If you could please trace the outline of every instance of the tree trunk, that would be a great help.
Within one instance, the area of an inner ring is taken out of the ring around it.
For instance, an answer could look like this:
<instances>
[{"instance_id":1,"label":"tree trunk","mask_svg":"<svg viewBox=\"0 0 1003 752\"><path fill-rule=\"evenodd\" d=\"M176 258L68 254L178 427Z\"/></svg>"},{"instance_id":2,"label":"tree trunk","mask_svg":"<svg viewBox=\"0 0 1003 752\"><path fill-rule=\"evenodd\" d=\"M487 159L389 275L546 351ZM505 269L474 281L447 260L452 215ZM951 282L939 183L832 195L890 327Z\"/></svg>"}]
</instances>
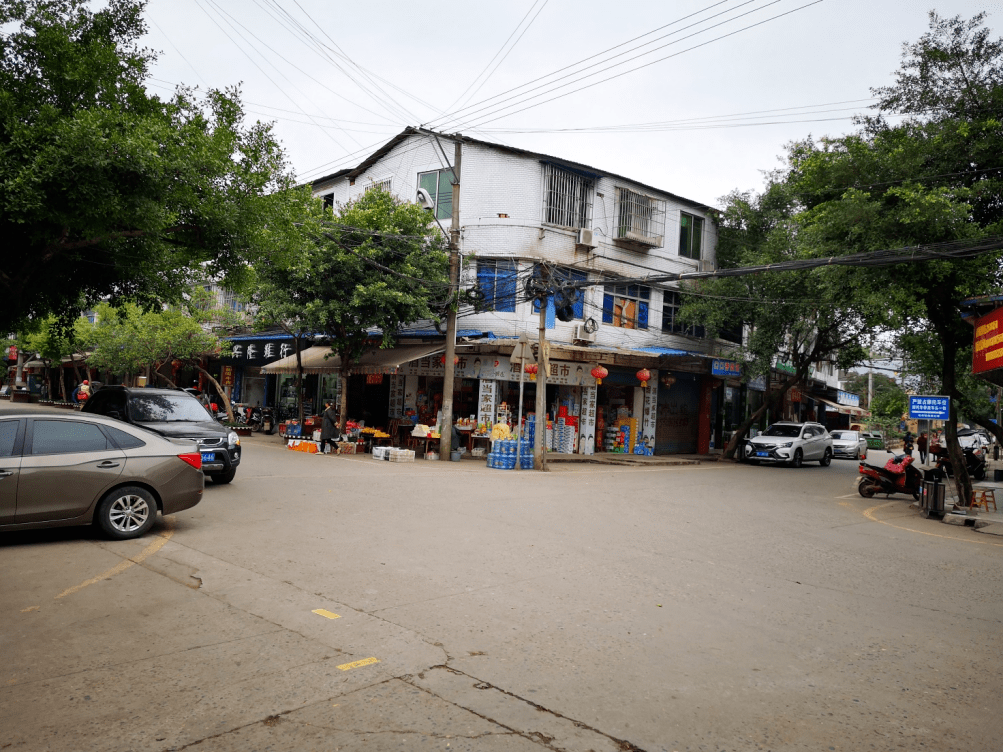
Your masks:
<instances>
[{"instance_id":1,"label":"tree trunk","mask_svg":"<svg viewBox=\"0 0 1003 752\"><path fill-rule=\"evenodd\" d=\"M157 369L153 369L152 374L162 379L172 388L178 389L178 387L171 379L163 374Z\"/></svg>"},{"instance_id":2,"label":"tree trunk","mask_svg":"<svg viewBox=\"0 0 1003 752\"><path fill-rule=\"evenodd\" d=\"M347 403L349 371L348 359L343 353L341 356L341 367L339 376L341 389L339 400L339 430L342 434L345 433L345 429L347 418Z\"/></svg>"},{"instance_id":3,"label":"tree trunk","mask_svg":"<svg viewBox=\"0 0 1003 752\"><path fill-rule=\"evenodd\" d=\"M297 371L296 390L298 410L298 418L301 431L304 423L303 379L303 370L301 354L301 343L300 336L294 334L294 342L297 365Z\"/></svg>"},{"instance_id":4,"label":"tree trunk","mask_svg":"<svg viewBox=\"0 0 1003 752\"><path fill-rule=\"evenodd\" d=\"M201 365L195 364L195 366L210 382L218 393L222 400L222 402L227 414L227 421L232 424L236 422L231 404L223 389L216 379L207 371Z\"/></svg>"}]
</instances>

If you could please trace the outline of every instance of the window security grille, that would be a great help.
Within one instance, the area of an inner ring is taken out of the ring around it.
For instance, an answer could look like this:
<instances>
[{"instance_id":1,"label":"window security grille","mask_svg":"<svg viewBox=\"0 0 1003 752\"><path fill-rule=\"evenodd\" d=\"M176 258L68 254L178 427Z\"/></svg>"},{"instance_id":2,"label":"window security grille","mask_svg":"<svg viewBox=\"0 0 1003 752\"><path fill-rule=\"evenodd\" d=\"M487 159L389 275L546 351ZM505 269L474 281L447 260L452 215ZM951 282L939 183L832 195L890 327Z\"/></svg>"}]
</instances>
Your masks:
<instances>
[{"instance_id":1,"label":"window security grille","mask_svg":"<svg viewBox=\"0 0 1003 752\"><path fill-rule=\"evenodd\" d=\"M664 238L665 214L665 201L624 188L616 188L616 211L617 223L615 239L623 242L646 247L662 247Z\"/></svg>"},{"instance_id":2,"label":"window security grille","mask_svg":"<svg viewBox=\"0 0 1003 752\"><path fill-rule=\"evenodd\" d=\"M543 223L578 229L591 227L594 180L550 164L544 164L543 183Z\"/></svg>"},{"instance_id":3,"label":"window security grille","mask_svg":"<svg viewBox=\"0 0 1003 752\"><path fill-rule=\"evenodd\" d=\"M392 177L389 177L382 180L371 182L365 189L365 193L377 189L392 193Z\"/></svg>"}]
</instances>

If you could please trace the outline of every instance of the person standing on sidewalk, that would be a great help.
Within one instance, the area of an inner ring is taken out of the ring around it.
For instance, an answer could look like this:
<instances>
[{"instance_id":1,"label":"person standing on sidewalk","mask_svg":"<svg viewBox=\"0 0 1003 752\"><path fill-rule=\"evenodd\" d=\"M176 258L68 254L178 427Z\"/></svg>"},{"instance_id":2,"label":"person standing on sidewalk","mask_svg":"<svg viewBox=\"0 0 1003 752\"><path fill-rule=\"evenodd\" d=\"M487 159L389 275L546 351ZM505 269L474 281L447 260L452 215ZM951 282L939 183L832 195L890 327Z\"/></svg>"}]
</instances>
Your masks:
<instances>
[{"instance_id":1,"label":"person standing on sidewalk","mask_svg":"<svg viewBox=\"0 0 1003 752\"><path fill-rule=\"evenodd\" d=\"M919 452L920 460L920 465L926 465L928 458L928 439L926 431L920 433L920 434L916 441L916 446Z\"/></svg>"},{"instance_id":2,"label":"person standing on sidewalk","mask_svg":"<svg viewBox=\"0 0 1003 752\"><path fill-rule=\"evenodd\" d=\"M913 436L911 432L907 431L904 437L903 442L903 452L911 458L913 453L914 447L914 440Z\"/></svg>"},{"instance_id":3,"label":"person standing on sidewalk","mask_svg":"<svg viewBox=\"0 0 1003 752\"><path fill-rule=\"evenodd\" d=\"M326 446L330 445L333 454L337 453L336 435L338 437L338 413L331 401L325 402L325 409L322 416L322 423L320 449L322 454Z\"/></svg>"}]
</instances>

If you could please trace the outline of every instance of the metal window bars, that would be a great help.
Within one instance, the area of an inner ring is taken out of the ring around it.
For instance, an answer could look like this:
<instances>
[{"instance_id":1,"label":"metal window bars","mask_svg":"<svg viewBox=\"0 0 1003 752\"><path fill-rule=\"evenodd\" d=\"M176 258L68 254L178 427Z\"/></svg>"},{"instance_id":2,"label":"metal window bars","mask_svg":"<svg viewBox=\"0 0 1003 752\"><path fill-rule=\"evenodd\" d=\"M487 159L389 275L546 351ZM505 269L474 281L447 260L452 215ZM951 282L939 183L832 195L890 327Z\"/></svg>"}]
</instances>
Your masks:
<instances>
[{"instance_id":1,"label":"metal window bars","mask_svg":"<svg viewBox=\"0 0 1003 752\"><path fill-rule=\"evenodd\" d=\"M550 164L544 164L543 183L543 213L544 223L578 229L591 227L592 217L592 206L595 184L593 179Z\"/></svg>"},{"instance_id":2,"label":"metal window bars","mask_svg":"<svg viewBox=\"0 0 1003 752\"><path fill-rule=\"evenodd\" d=\"M646 247L662 247L664 239L665 215L665 201L625 188L618 188L616 190L616 204L615 211L617 222L615 240Z\"/></svg>"},{"instance_id":3,"label":"metal window bars","mask_svg":"<svg viewBox=\"0 0 1003 752\"><path fill-rule=\"evenodd\" d=\"M365 193L377 189L392 193L392 177L388 177L378 181L373 181L365 187Z\"/></svg>"}]
</instances>

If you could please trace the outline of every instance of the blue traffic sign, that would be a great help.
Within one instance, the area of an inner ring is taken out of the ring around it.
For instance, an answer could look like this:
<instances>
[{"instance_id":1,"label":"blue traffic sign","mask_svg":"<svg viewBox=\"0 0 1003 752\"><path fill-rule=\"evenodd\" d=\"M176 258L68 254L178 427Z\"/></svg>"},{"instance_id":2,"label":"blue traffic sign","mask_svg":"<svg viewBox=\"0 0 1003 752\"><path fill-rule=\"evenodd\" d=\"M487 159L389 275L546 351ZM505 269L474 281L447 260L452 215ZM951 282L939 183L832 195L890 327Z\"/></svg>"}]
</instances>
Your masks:
<instances>
[{"instance_id":1,"label":"blue traffic sign","mask_svg":"<svg viewBox=\"0 0 1003 752\"><path fill-rule=\"evenodd\" d=\"M909 395L909 415L910 419L949 420L949 398L945 396L935 396Z\"/></svg>"}]
</instances>

